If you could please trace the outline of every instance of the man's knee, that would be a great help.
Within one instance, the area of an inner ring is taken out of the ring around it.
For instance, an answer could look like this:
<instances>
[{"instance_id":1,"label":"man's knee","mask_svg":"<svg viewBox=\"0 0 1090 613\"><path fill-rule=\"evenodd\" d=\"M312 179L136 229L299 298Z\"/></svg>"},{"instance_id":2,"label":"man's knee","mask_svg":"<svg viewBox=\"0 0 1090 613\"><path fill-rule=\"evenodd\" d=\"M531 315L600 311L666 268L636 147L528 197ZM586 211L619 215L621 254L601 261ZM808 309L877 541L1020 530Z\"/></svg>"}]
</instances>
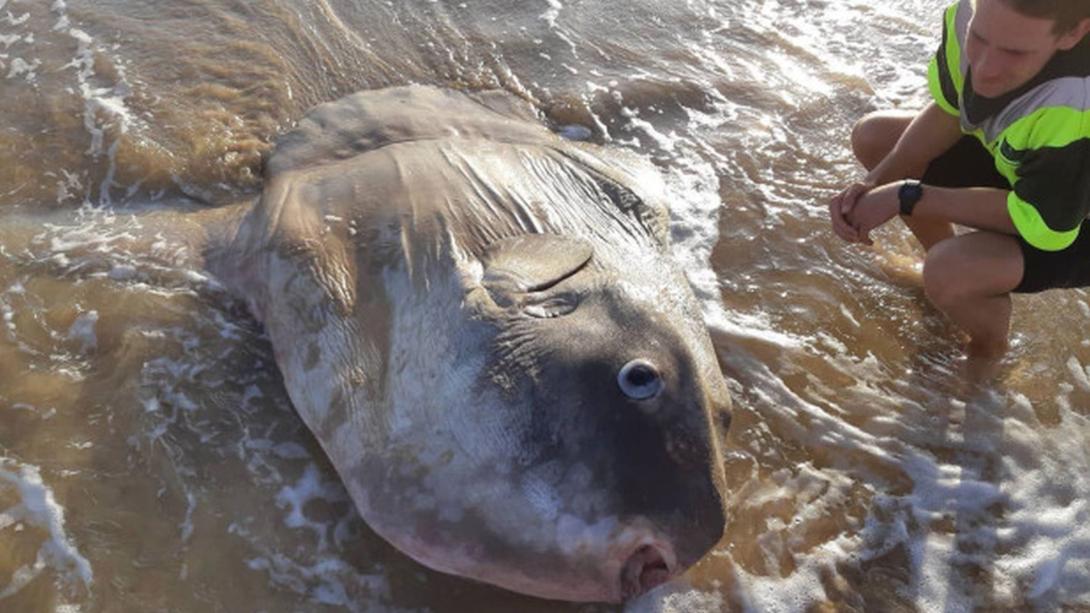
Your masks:
<instances>
[{"instance_id":1,"label":"man's knee","mask_svg":"<svg viewBox=\"0 0 1090 613\"><path fill-rule=\"evenodd\" d=\"M1009 293L1016 268L1010 257L1002 257L1007 249L1006 243L1013 239L987 233L978 233L946 239L937 244L927 253L923 272L925 292L931 303L948 316L972 338L968 348L970 356L992 359L1002 356L1007 348L1011 304Z\"/></svg>"},{"instance_id":2,"label":"man's knee","mask_svg":"<svg viewBox=\"0 0 1090 613\"><path fill-rule=\"evenodd\" d=\"M873 115L868 115L859 120L853 127L851 134L851 144L853 153L858 161L867 169L873 169L887 155L892 148L889 136L882 129L883 122L877 117ZM896 142L894 138L892 142Z\"/></svg>"},{"instance_id":3,"label":"man's knee","mask_svg":"<svg viewBox=\"0 0 1090 613\"><path fill-rule=\"evenodd\" d=\"M975 232L942 240L928 250L924 264L923 276L925 293L932 302L941 308L971 299L1009 293L1020 281L1023 267L1021 252L1016 239L1009 236L985 232Z\"/></svg>"},{"instance_id":4,"label":"man's knee","mask_svg":"<svg viewBox=\"0 0 1090 613\"><path fill-rule=\"evenodd\" d=\"M925 294L932 303L940 308L955 304L968 298L971 292L968 274L972 272L966 270L966 263L960 255L954 239L942 241L932 246L928 251L924 262L923 277Z\"/></svg>"},{"instance_id":5,"label":"man's knee","mask_svg":"<svg viewBox=\"0 0 1090 613\"><path fill-rule=\"evenodd\" d=\"M914 115L908 112L898 111L879 111L868 114L861 119L853 126L851 136L851 144L854 155L860 163L869 170L878 165L891 151L911 121Z\"/></svg>"}]
</instances>

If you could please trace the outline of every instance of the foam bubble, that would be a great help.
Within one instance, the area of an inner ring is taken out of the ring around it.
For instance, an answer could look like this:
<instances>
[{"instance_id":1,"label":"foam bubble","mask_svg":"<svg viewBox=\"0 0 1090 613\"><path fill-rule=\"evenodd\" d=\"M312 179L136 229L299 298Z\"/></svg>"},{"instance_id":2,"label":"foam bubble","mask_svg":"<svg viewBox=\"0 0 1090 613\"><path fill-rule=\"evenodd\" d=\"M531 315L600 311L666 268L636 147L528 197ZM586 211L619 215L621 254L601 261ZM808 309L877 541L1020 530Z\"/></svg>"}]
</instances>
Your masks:
<instances>
[{"instance_id":1,"label":"foam bubble","mask_svg":"<svg viewBox=\"0 0 1090 613\"><path fill-rule=\"evenodd\" d=\"M299 562L279 552L250 559L247 563L250 569L268 573L271 582L300 594L305 594L319 604L343 607L351 611L382 612L399 610L380 603L389 599L389 584L384 576L361 574L336 556L320 556L312 563ZM361 595L369 596L366 602L361 602Z\"/></svg>"},{"instance_id":2,"label":"foam bubble","mask_svg":"<svg viewBox=\"0 0 1090 613\"><path fill-rule=\"evenodd\" d=\"M563 8L563 4L558 0L546 0L548 8L545 12L540 15L540 18L546 21L551 29L555 29L557 26L557 20L561 11Z\"/></svg>"},{"instance_id":3,"label":"foam bubble","mask_svg":"<svg viewBox=\"0 0 1090 613\"><path fill-rule=\"evenodd\" d=\"M323 480L316 464L309 462L306 467L302 476L293 484L282 487L276 499L277 505L289 509L284 521L287 526L293 528L305 528L314 532L318 539L320 549L325 547L326 539L326 524L308 518L304 512L307 503L314 500L321 500L329 502L347 502L348 496L340 482Z\"/></svg>"},{"instance_id":4,"label":"foam bubble","mask_svg":"<svg viewBox=\"0 0 1090 613\"><path fill-rule=\"evenodd\" d=\"M106 173L99 189L99 204L108 204L112 202L111 189L118 186L113 182L117 171L116 158L122 135L129 133L139 121L129 108L126 101L132 94L132 85L127 79L125 65L108 50L101 47L91 35L72 24L66 3L62 0L56 0L49 9L58 16L52 30L66 35L76 41L77 49L74 57L62 68L73 69L76 82L76 90L83 101L83 123L92 140L87 152L93 160L105 155L108 162ZM95 70L97 56L110 57L116 77L111 84L104 84L104 80ZM71 188L78 186L78 178L75 186L71 177L66 177L58 186L58 202L62 202L71 197ZM113 143L106 143L111 134L114 138Z\"/></svg>"},{"instance_id":5,"label":"foam bubble","mask_svg":"<svg viewBox=\"0 0 1090 613\"><path fill-rule=\"evenodd\" d=\"M98 321L99 317L97 310L91 310L89 311L81 312L72 323L66 335L69 340L74 341L80 344L81 350L85 352L94 349L97 345L97 338L95 332L95 327Z\"/></svg>"},{"instance_id":6,"label":"foam bubble","mask_svg":"<svg viewBox=\"0 0 1090 613\"><path fill-rule=\"evenodd\" d=\"M5 79L12 79L21 78L28 83L33 84L37 81L37 70L41 64L40 60L35 59L29 62L20 57L16 57L9 60L9 69Z\"/></svg>"},{"instance_id":7,"label":"foam bubble","mask_svg":"<svg viewBox=\"0 0 1090 613\"><path fill-rule=\"evenodd\" d=\"M657 588L626 604L624 608L625 613L718 613L727 609L721 594L713 592L707 592L686 586L678 581L673 581Z\"/></svg>"},{"instance_id":8,"label":"foam bubble","mask_svg":"<svg viewBox=\"0 0 1090 613\"><path fill-rule=\"evenodd\" d=\"M79 551L65 529L64 508L56 502L53 492L43 481L38 467L19 463L8 458L0 458L0 482L18 491L20 502L0 513L0 530L24 524L40 529L48 535L39 549L35 561L18 569L7 586L0 590L0 600L16 593L48 567L54 570L69 584L77 582L88 587L93 583L93 573L90 563Z\"/></svg>"}]
</instances>

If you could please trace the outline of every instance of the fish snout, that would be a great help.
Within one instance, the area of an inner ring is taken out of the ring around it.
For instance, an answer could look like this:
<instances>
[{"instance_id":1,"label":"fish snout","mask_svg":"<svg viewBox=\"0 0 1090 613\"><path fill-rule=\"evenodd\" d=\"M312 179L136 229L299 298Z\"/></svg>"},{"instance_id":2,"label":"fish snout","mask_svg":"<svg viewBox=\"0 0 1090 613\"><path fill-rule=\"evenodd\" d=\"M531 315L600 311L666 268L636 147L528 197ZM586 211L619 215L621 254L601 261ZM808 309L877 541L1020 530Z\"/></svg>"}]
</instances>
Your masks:
<instances>
[{"instance_id":1,"label":"fish snout","mask_svg":"<svg viewBox=\"0 0 1090 613\"><path fill-rule=\"evenodd\" d=\"M671 545L659 540L645 541L627 549L619 576L619 601L624 601L638 596L670 580L684 569L680 568L674 549Z\"/></svg>"}]
</instances>

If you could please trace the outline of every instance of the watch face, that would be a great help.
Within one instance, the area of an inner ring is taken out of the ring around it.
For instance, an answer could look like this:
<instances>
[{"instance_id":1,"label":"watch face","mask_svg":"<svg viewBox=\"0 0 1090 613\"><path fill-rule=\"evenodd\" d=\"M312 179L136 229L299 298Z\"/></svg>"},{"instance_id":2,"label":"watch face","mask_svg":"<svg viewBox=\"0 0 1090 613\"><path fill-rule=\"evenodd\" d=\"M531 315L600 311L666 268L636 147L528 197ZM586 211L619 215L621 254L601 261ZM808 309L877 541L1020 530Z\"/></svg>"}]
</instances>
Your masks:
<instances>
[{"instance_id":1,"label":"watch face","mask_svg":"<svg viewBox=\"0 0 1090 613\"><path fill-rule=\"evenodd\" d=\"M899 206L901 215L907 216L911 215L913 208L923 195L923 189L921 185L918 181L904 181L898 191Z\"/></svg>"},{"instance_id":2,"label":"watch face","mask_svg":"<svg viewBox=\"0 0 1090 613\"><path fill-rule=\"evenodd\" d=\"M909 200L916 201L921 197L923 192L921 184L918 182L904 182L899 190L899 195L902 200Z\"/></svg>"}]
</instances>

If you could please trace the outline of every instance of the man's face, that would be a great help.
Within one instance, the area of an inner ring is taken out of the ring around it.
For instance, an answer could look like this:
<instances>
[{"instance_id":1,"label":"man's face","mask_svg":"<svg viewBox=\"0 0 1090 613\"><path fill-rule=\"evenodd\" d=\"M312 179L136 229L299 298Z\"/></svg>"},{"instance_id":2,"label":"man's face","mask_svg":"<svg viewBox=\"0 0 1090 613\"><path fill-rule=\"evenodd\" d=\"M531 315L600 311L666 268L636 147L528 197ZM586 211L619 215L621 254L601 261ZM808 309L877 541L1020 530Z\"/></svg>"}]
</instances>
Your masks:
<instances>
[{"instance_id":1,"label":"man's face","mask_svg":"<svg viewBox=\"0 0 1090 613\"><path fill-rule=\"evenodd\" d=\"M972 85L977 94L987 97L996 97L1014 90L1035 77L1057 51L1071 48L1080 41L1085 31L1082 26L1068 33L1057 35L1053 32L1054 21L1050 19L1026 16L1016 11L1001 0L977 0L964 48L972 71Z\"/></svg>"}]
</instances>

